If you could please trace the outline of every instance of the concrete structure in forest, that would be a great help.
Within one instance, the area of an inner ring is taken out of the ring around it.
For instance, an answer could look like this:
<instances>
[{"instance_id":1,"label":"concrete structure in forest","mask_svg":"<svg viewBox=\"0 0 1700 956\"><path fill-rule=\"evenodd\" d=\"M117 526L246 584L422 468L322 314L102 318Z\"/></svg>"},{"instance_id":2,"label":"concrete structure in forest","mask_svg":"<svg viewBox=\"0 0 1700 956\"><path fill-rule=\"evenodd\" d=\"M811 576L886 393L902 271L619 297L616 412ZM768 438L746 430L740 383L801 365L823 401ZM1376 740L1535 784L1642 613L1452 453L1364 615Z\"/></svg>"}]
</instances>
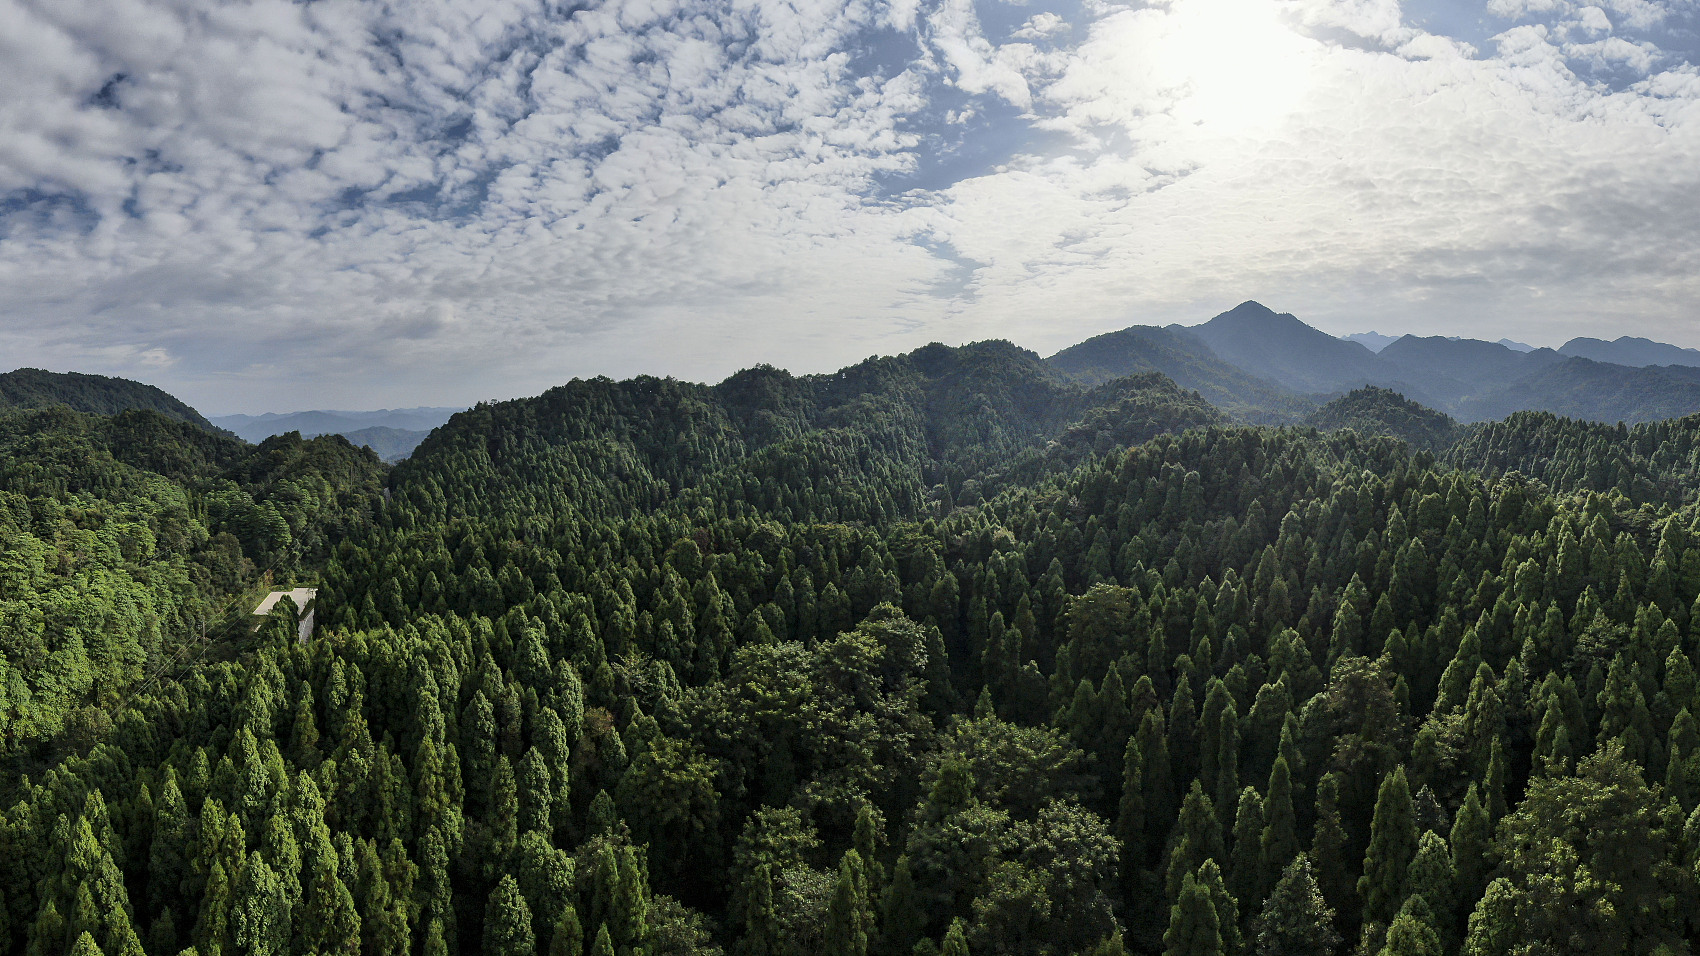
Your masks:
<instances>
[{"instance_id":1,"label":"concrete structure in forest","mask_svg":"<svg viewBox=\"0 0 1700 956\"><path fill-rule=\"evenodd\" d=\"M298 638L301 643L306 643L311 636L314 628L316 588L297 588L290 590L279 590L270 592L254 610L254 616L258 618L266 617L281 599L288 597L300 612Z\"/></svg>"}]
</instances>

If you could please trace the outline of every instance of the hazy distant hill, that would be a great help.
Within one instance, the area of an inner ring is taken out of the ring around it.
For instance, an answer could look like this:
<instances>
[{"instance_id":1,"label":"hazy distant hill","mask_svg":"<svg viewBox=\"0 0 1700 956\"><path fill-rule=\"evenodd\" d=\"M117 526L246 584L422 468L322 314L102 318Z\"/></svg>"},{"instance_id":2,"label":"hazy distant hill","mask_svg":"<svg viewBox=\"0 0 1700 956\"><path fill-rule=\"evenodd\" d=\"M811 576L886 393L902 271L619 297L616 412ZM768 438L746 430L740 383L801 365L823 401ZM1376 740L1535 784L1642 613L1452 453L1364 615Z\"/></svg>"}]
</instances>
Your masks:
<instances>
[{"instance_id":1,"label":"hazy distant hill","mask_svg":"<svg viewBox=\"0 0 1700 956\"><path fill-rule=\"evenodd\" d=\"M149 410L208 429L215 427L194 409L173 396L153 386L130 380L83 373L58 373L32 368L24 368L0 375L0 407L37 408L64 405L81 412L110 416L133 408Z\"/></svg>"},{"instance_id":2,"label":"hazy distant hill","mask_svg":"<svg viewBox=\"0 0 1700 956\"><path fill-rule=\"evenodd\" d=\"M410 430L381 426L372 426L351 431L337 432L354 445L370 447L381 459L392 463L405 458L422 442L429 432L424 430Z\"/></svg>"},{"instance_id":3,"label":"hazy distant hill","mask_svg":"<svg viewBox=\"0 0 1700 956\"><path fill-rule=\"evenodd\" d=\"M1398 376L1368 348L1356 342L1344 341L1307 325L1291 314L1278 314L1256 302L1248 301L1196 327L1173 327L1204 342L1216 356L1244 370L1301 393L1328 393L1370 384L1391 384Z\"/></svg>"},{"instance_id":4,"label":"hazy distant hill","mask_svg":"<svg viewBox=\"0 0 1700 956\"><path fill-rule=\"evenodd\" d=\"M1307 423L1324 430L1351 429L1363 435L1388 435L1402 439L1414 447L1440 452L1454 443L1464 430L1451 416L1411 401L1391 390L1367 386L1352 392L1325 405L1307 419Z\"/></svg>"},{"instance_id":5,"label":"hazy distant hill","mask_svg":"<svg viewBox=\"0 0 1700 956\"><path fill-rule=\"evenodd\" d=\"M1577 337L1562 345L1558 352L1566 356L1585 358L1593 361L1635 367L1658 366L1700 366L1700 350L1683 348L1638 337L1624 336L1609 342L1597 338Z\"/></svg>"},{"instance_id":6,"label":"hazy distant hill","mask_svg":"<svg viewBox=\"0 0 1700 956\"><path fill-rule=\"evenodd\" d=\"M1049 356L1045 362L1080 383L1093 384L1124 376L1150 372L1161 373L1183 388L1195 390L1216 407L1244 421L1255 423L1293 422L1315 407L1314 403L1270 381L1252 375L1216 357L1209 348L1191 335L1160 327L1138 326L1103 334Z\"/></svg>"},{"instance_id":7,"label":"hazy distant hill","mask_svg":"<svg viewBox=\"0 0 1700 956\"><path fill-rule=\"evenodd\" d=\"M1350 334L1340 337L1346 341L1356 342L1377 353L1389 345L1398 340L1399 336L1392 336L1373 331Z\"/></svg>"},{"instance_id":8,"label":"hazy distant hill","mask_svg":"<svg viewBox=\"0 0 1700 956\"><path fill-rule=\"evenodd\" d=\"M1462 402L1459 416L1468 421L1498 420L1520 410L1548 411L1567 417L1611 423L1620 422L1635 423L1682 417L1700 411L1700 369L1679 366L1634 368L1591 361L1583 358L1570 358L1482 397Z\"/></svg>"},{"instance_id":9,"label":"hazy distant hill","mask_svg":"<svg viewBox=\"0 0 1700 956\"><path fill-rule=\"evenodd\" d=\"M254 415L231 415L214 417L213 424L229 430L248 441L257 443L272 435L296 431L308 436L323 434L344 434L372 427L427 432L447 422L460 407L416 407L367 411L320 410Z\"/></svg>"},{"instance_id":10,"label":"hazy distant hill","mask_svg":"<svg viewBox=\"0 0 1700 956\"><path fill-rule=\"evenodd\" d=\"M1550 348L1521 353L1503 345L1479 340L1406 335L1378 353L1381 359L1398 367L1403 377L1423 383L1425 392L1434 397L1457 402L1503 388L1507 384L1565 360Z\"/></svg>"},{"instance_id":11,"label":"hazy distant hill","mask_svg":"<svg viewBox=\"0 0 1700 956\"><path fill-rule=\"evenodd\" d=\"M1642 340L1574 340L1566 349L1594 342L1629 360L1682 356L1682 362L1644 368L1567 356L1549 348L1525 350L1523 344L1434 336L1405 336L1375 353L1361 343L1334 338L1289 314L1278 314L1255 302L1247 302L1196 327L1169 327L1176 337L1195 337L1221 362L1287 391L1315 396L1377 386L1465 422L1491 421L1521 410L1545 410L1576 419L1631 423L1679 417L1700 412L1700 353ZM1191 385L1210 397L1202 383Z\"/></svg>"}]
</instances>

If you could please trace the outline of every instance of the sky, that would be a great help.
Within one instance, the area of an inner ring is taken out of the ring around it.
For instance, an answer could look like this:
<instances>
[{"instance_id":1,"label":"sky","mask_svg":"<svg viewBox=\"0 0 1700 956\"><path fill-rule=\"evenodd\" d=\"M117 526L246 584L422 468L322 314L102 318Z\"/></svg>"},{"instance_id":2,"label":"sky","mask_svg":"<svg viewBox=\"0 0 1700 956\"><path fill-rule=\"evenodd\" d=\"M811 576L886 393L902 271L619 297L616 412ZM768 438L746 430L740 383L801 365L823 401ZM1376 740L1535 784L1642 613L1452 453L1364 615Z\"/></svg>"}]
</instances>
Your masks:
<instances>
[{"instance_id":1,"label":"sky","mask_svg":"<svg viewBox=\"0 0 1700 956\"><path fill-rule=\"evenodd\" d=\"M1556 346L1576 335L1640 335L1695 348L1700 336L1700 0L1170 0L1124 3L1101 0L311 0L0 0L0 364L123 375L161 386L208 413L463 404L533 394L577 376L656 374L709 382L758 362L814 373L935 342L1006 338L1043 354L1128 324L1195 324L1250 298L1329 331L1462 335Z\"/></svg>"}]
</instances>

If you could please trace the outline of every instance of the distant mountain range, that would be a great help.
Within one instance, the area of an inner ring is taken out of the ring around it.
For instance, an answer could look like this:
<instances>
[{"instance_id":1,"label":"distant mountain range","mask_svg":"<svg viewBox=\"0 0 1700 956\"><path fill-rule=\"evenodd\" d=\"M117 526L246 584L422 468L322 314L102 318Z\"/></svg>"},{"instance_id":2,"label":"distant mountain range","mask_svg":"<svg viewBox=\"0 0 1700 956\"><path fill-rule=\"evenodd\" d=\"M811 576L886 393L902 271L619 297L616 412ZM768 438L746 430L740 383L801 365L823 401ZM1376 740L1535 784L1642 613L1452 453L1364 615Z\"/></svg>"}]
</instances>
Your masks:
<instances>
[{"instance_id":1,"label":"distant mountain range","mask_svg":"<svg viewBox=\"0 0 1700 956\"><path fill-rule=\"evenodd\" d=\"M1100 381L1135 372L1161 371L1243 421L1300 421L1334 398L1366 387L1386 389L1467 423L1496 419L1519 410L1544 410L1579 419L1635 423L1700 413L1700 351L1625 336L1612 342L1578 337L1559 349L1535 348L1508 339L1494 342L1454 337L1389 336L1371 332L1337 338L1255 302L1246 302L1197 326L1135 327L1097 337L1053 355L1046 361L1072 377ZM1133 343L1164 342L1165 348L1135 348Z\"/></svg>"},{"instance_id":2,"label":"distant mountain range","mask_svg":"<svg viewBox=\"0 0 1700 956\"><path fill-rule=\"evenodd\" d=\"M1597 362L1636 367L1657 366L1679 366L1700 367L1700 350L1683 348L1636 337L1625 336L1609 342L1593 338L1579 337L1568 342L1558 350L1559 354L1587 359Z\"/></svg>"},{"instance_id":3,"label":"distant mountain range","mask_svg":"<svg viewBox=\"0 0 1700 956\"><path fill-rule=\"evenodd\" d=\"M1399 336L1391 336L1372 331L1341 336L1344 340L1356 342L1364 346L1374 352L1378 353L1387 346L1398 340Z\"/></svg>"},{"instance_id":4,"label":"distant mountain range","mask_svg":"<svg viewBox=\"0 0 1700 956\"><path fill-rule=\"evenodd\" d=\"M1250 300L1196 326L1133 326L1093 337L1044 359L1008 343L979 343L957 351L929 345L904 358L930 382L940 361L954 369L939 382L983 374L1019 395L1044 393L1044 403L1084 414L1097 443L1120 434L1125 389L1166 409L1162 421L1203 421L1205 416L1187 403L1200 398L1228 418L1252 424L1294 424L1391 434L1438 453L1475 424L1529 410L1612 424L1670 419L1700 413L1700 351L1628 336L1616 339L1574 338L1557 350L1518 342L1363 332L1339 338ZM150 410L210 430L224 430L253 444L294 431L306 438L335 433L393 463L406 458L462 408L422 407L366 411L326 410L206 417L159 388L123 379L21 368L0 376L0 409L61 406L105 416L130 409ZM743 392L794 389L804 380L757 367L713 387L746 440L760 444L795 430L791 406L768 407ZM1190 394L1156 399L1159 375ZM836 407L828 394L837 377L810 384L826 407ZM747 422L740 417L751 400L761 412ZM590 382L585 395L600 394Z\"/></svg>"},{"instance_id":5,"label":"distant mountain range","mask_svg":"<svg viewBox=\"0 0 1700 956\"><path fill-rule=\"evenodd\" d=\"M299 431L304 437L339 433L356 445L368 445L386 461L396 461L408 456L431 430L447 422L452 415L462 409L455 407L416 407L367 411L317 410L297 412L218 416L210 419L214 425L229 430L248 442L258 443L273 435Z\"/></svg>"}]
</instances>

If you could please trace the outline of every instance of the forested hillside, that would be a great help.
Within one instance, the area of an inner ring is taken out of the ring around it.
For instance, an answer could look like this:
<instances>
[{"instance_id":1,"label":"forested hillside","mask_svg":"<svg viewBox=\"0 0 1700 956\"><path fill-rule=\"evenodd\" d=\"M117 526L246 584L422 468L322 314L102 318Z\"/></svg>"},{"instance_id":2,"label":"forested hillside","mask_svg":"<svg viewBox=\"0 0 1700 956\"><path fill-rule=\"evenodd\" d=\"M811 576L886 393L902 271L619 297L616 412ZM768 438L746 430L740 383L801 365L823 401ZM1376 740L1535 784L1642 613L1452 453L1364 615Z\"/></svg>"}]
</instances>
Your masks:
<instances>
[{"instance_id":1,"label":"forested hillside","mask_svg":"<svg viewBox=\"0 0 1700 956\"><path fill-rule=\"evenodd\" d=\"M0 408L44 408L61 405L80 412L109 415L128 410L149 410L211 430L213 426L193 408L156 387L125 379L80 373L56 373L37 369L24 368L0 374Z\"/></svg>"},{"instance_id":2,"label":"forested hillside","mask_svg":"<svg viewBox=\"0 0 1700 956\"><path fill-rule=\"evenodd\" d=\"M1270 381L1259 378L1218 358L1205 344L1184 330L1136 326L1094 337L1048 357L1046 363L1076 381L1092 385L1133 374L1160 373L1184 388L1194 390L1226 413L1252 424L1280 424L1297 420L1314 407L1314 403Z\"/></svg>"},{"instance_id":3,"label":"forested hillside","mask_svg":"<svg viewBox=\"0 0 1700 956\"><path fill-rule=\"evenodd\" d=\"M1436 453L1446 451L1466 433L1450 416L1411 401L1393 391L1372 386L1356 390L1329 403L1308 417L1306 423L1323 430L1351 429L1365 436L1392 436L1407 442L1414 448Z\"/></svg>"},{"instance_id":4,"label":"forested hillside","mask_svg":"<svg viewBox=\"0 0 1700 956\"><path fill-rule=\"evenodd\" d=\"M246 626L246 608L234 601L264 574L291 575L323 566L331 541L370 521L383 479L380 462L340 440L281 436L257 448L150 411L128 411L108 418L52 408L0 414L0 720L0 759L28 759L38 747L68 735L80 739L107 726L125 696L138 682L160 675L201 647L207 636Z\"/></svg>"},{"instance_id":5,"label":"forested hillside","mask_svg":"<svg viewBox=\"0 0 1700 956\"><path fill-rule=\"evenodd\" d=\"M1006 484L1064 470L1086 456L1169 431L1223 420L1218 410L1159 375L1132 376L1089 387L1070 382L1032 354L1004 342L985 342L954 349L935 344L899 357L876 357L831 375L799 377L767 366L742 371L714 387L654 378L578 380L536 398L477 406L435 431L398 470L397 490L425 514L506 517L576 513L591 517L616 517L663 507L732 515L764 515L780 519L882 521L980 500Z\"/></svg>"},{"instance_id":6,"label":"forested hillside","mask_svg":"<svg viewBox=\"0 0 1700 956\"><path fill-rule=\"evenodd\" d=\"M1198 396L1156 375L1082 387L1006 342L878 358L824 377L756 367L713 387L656 379L586 381L456 415L377 488L383 466L337 439L187 446L186 432L125 445L129 425L62 412L15 420L6 488L33 544L6 542L7 565L63 576L96 561L152 582L196 578L221 533L249 563L318 570L320 636L298 644L286 614L219 654L144 686L13 784L0 809L0 951L31 954L378 954L852 956L1383 954L1690 954L1700 929L1700 517L1690 502L1692 421L1617 429L1528 414L1477 431L1443 457L1357 428L1406 416L1421 440L1438 423L1384 392L1335 406L1340 431L1232 426ZM56 435L76 434L104 463L85 475L48 452ZM182 544L125 544L121 529L181 526ZM118 527L105 553L75 536ZM85 605L115 605L84 586Z\"/></svg>"}]
</instances>

